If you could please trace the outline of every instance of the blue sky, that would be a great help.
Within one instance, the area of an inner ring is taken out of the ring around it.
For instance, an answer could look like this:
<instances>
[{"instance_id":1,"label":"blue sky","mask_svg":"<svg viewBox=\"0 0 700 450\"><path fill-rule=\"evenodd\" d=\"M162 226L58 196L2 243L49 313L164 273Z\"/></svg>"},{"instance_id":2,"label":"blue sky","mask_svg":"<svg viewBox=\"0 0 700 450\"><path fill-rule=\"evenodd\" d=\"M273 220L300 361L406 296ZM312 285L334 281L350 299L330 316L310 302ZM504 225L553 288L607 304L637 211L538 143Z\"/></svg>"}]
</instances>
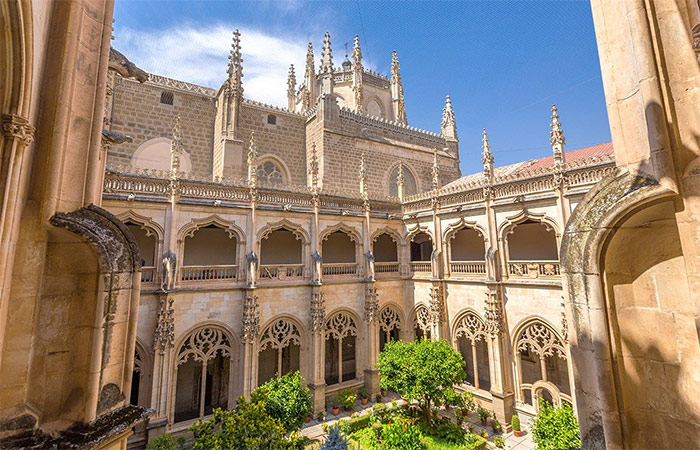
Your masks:
<instances>
[{"instance_id":1,"label":"blue sky","mask_svg":"<svg viewBox=\"0 0 700 450\"><path fill-rule=\"evenodd\" d=\"M232 29L240 28L244 61L244 96L286 107L286 80L289 63L295 63L298 79L302 78L307 42L313 42L318 63L324 31L330 31L335 65L344 59L344 43L352 44L353 36L359 33L365 65L378 72L389 73L392 49L398 50L409 125L438 132L445 94L450 94L457 118L462 172L466 174L480 171L481 129L487 127L497 166L549 155L549 117L552 102L558 105L569 150L608 141L610 137L590 6L587 0L536 0L514 1L499 0L447 2L402 1L382 2L363 0L323 2L298 0L214 1L190 1L116 0L114 45L140 67L154 73L218 88L224 79Z\"/></svg>"}]
</instances>

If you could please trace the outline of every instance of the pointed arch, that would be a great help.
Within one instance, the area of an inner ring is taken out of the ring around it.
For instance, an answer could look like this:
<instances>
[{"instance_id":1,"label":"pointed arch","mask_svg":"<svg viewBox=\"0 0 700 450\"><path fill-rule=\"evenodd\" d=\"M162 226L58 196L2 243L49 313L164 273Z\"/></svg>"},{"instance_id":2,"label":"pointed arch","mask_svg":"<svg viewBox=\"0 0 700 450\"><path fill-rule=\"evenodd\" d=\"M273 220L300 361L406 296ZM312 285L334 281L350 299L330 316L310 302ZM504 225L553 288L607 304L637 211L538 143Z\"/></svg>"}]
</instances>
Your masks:
<instances>
[{"instance_id":1,"label":"pointed arch","mask_svg":"<svg viewBox=\"0 0 700 450\"><path fill-rule=\"evenodd\" d=\"M283 218L282 220L275 222L266 224L259 230L257 234L259 242L268 237L271 232L281 229L286 229L294 234L295 238L301 241L303 245L308 245L310 241L310 236L302 226L287 219Z\"/></svg>"},{"instance_id":2,"label":"pointed arch","mask_svg":"<svg viewBox=\"0 0 700 450\"><path fill-rule=\"evenodd\" d=\"M452 223L447 226L443 236L444 236L444 242L448 243L454 238L456 233L464 228L471 229L477 232L486 244L489 240L487 231L480 225L475 221L470 221L463 217L456 221Z\"/></svg>"},{"instance_id":3,"label":"pointed arch","mask_svg":"<svg viewBox=\"0 0 700 450\"><path fill-rule=\"evenodd\" d=\"M418 234L422 232L429 236L432 242L435 243L435 238L433 233L428 226L420 223L414 223L416 224L406 226L405 241L410 243L414 237Z\"/></svg>"},{"instance_id":4,"label":"pointed arch","mask_svg":"<svg viewBox=\"0 0 700 450\"><path fill-rule=\"evenodd\" d=\"M512 234L516 226L528 220L541 223L546 226L547 231L554 231L558 241L561 236L560 228L555 219L551 218L545 213L536 213L525 210L523 210L514 215L507 217L504 221L498 228L498 233L499 239L507 239L508 234Z\"/></svg>"},{"instance_id":5,"label":"pointed arch","mask_svg":"<svg viewBox=\"0 0 700 450\"><path fill-rule=\"evenodd\" d=\"M389 195L393 195L392 192L393 187L396 183L395 179L399 165L402 165L405 178L407 173L408 173L415 183L416 192L414 193L405 193L405 196L413 195L423 191L418 173L413 166L405 161L397 161L389 167L384 176L385 184L385 190Z\"/></svg>"},{"instance_id":6,"label":"pointed arch","mask_svg":"<svg viewBox=\"0 0 700 450\"><path fill-rule=\"evenodd\" d=\"M565 360L568 357L565 345L565 341L559 331L550 323L544 318L537 316L530 316L521 320L516 326L512 335L512 347L516 352L522 350L531 350L540 357L553 356L557 356Z\"/></svg>"},{"instance_id":7,"label":"pointed arch","mask_svg":"<svg viewBox=\"0 0 700 450\"><path fill-rule=\"evenodd\" d=\"M420 337L416 333L419 329L422 333L422 337L430 338L432 325L430 309L429 305L422 302L415 305L411 313L411 321L414 332L414 338Z\"/></svg>"},{"instance_id":8,"label":"pointed arch","mask_svg":"<svg viewBox=\"0 0 700 450\"><path fill-rule=\"evenodd\" d=\"M278 315L270 320L263 326L260 334L257 358L258 368L257 383L261 384L275 377L279 377L287 373L305 369L301 365L303 348L305 347L305 332L300 321L290 315Z\"/></svg>"},{"instance_id":9,"label":"pointed arch","mask_svg":"<svg viewBox=\"0 0 700 450\"><path fill-rule=\"evenodd\" d=\"M265 181L266 175L260 171L265 169L265 163L271 162L280 174L281 178L279 185L287 185L291 183L290 170L284 161L276 155L271 153L267 153L258 157L257 163L258 171L258 181L261 182L262 186L266 186L274 185L274 183L266 183Z\"/></svg>"},{"instance_id":10,"label":"pointed arch","mask_svg":"<svg viewBox=\"0 0 700 450\"><path fill-rule=\"evenodd\" d=\"M404 237L402 236L400 231L395 229L388 226L383 227L378 229L373 232L370 238L370 242L376 242L377 238L383 234L389 235L398 245L402 245L404 242Z\"/></svg>"},{"instance_id":11,"label":"pointed arch","mask_svg":"<svg viewBox=\"0 0 700 450\"><path fill-rule=\"evenodd\" d=\"M361 321L351 310L340 308L327 315L324 326L326 351L325 356L325 378L326 384L331 385L357 378L358 360L358 339L360 335Z\"/></svg>"},{"instance_id":12,"label":"pointed arch","mask_svg":"<svg viewBox=\"0 0 700 450\"><path fill-rule=\"evenodd\" d=\"M183 242L186 237L193 237L195 232L201 228L213 225L226 231L230 238L236 238L239 242L243 242L245 239L245 234L243 230L232 221L224 219L216 214L201 218L197 218L193 219L188 223L179 229L177 236L178 238L178 242Z\"/></svg>"},{"instance_id":13,"label":"pointed arch","mask_svg":"<svg viewBox=\"0 0 700 450\"><path fill-rule=\"evenodd\" d=\"M463 336L474 341L478 341L486 337L486 327L484 319L479 315L477 311L472 308L465 308L457 315L453 323L452 332L452 336L454 341Z\"/></svg>"},{"instance_id":14,"label":"pointed arch","mask_svg":"<svg viewBox=\"0 0 700 450\"><path fill-rule=\"evenodd\" d=\"M130 209L128 211L118 214L117 218L123 222L131 222L137 224L145 231L147 236L155 235L158 242L163 243L164 231L163 226L148 217L141 215Z\"/></svg>"},{"instance_id":15,"label":"pointed arch","mask_svg":"<svg viewBox=\"0 0 700 450\"><path fill-rule=\"evenodd\" d=\"M359 245L362 241L361 235L356 228L345 224L345 223L340 222L334 225L326 227L321 233L319 237L320 242L327 240L330 235L335 232L340 231L348 235L355 245Z\"/></svg>"}]
</instances>

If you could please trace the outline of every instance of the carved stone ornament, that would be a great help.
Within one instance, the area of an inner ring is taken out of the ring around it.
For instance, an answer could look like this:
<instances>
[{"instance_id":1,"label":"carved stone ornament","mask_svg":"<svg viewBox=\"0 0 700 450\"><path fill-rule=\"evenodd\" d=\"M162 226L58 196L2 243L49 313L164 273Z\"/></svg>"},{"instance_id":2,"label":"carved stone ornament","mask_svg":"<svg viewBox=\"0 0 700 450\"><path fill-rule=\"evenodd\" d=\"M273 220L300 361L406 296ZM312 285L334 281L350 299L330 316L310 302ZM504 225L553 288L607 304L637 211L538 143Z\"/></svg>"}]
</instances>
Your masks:
<instances>
[{"instance_id":1,"label":"carved stone ornament","mask_svg":"<svg viewBox=\"0 0 700 450\"><path fill-rule=\"evenodd\" d=\"M422 304L417 307L415 311L414 328L418 328L422 330L423 334L426 335L430 332L431 328L431 315L429 309L424 305Z\"/></svg>"},{"instance_id":2,"label":"carved stone ornament","mask_svg":"<svg viewBox=\"0 0 700 450\"><path fill-rule=\"evenodd\" d=\"M193 333L185 340L178 353L177 366L183 364L191 357L197 362L205 362L214 359L218 353L225 357L230 357L232 352L230 341L227 335L220 329L212 327L208 327L199 330Z\"/></svg>"},{"instance_id":3,"label":"carved stone ornament","mask_svg":"<svg viewBox=\"0 0 700 450\"><path fill-rule=\"evenodd\" d=\"M6 138L18 140L20 144L25 146L31 143L34 139L35 127L29 124L28 120L20 116L11 114L3 114L0 119L0 126L3 134Z\"/></svg>"},{"instance_id":4,"label":"carved stone ornament","mask_svg":"<svg viewBox=\"0 0 700 450\"><path fill-rule=\"evenodd\" d=\"M391 332L394 329L401 329L401 324L400 317L396 309L391 306L385 306L381 311L379 315L379 325L381 330L387 333Z\"/></svg>"},{"instance_id":5,"label":"carved stone ornament","mask_svg":"<svg viewBox=\"0 0 700 450\"><path fill-rule=\"evenodd\" d=\"M325 302L324 297L322 292L317 292L312 294L311 301L310 309L311 317L311 328L314 333L318 333L322 332L324 328L325 312Z\"/></svg>"},{"instance_id":6,"label":"carved stone ornament","mask_svg":"<svg viewBox=\"0 0 700 450\"><path fill-rule=\"evenodd\" d=\"M259 326L260 318L259 319L258 297L253 292L249 290L246 293L244 301L242 337L244 342L253 342L258 336L260 324Z\"/></svg>"},{"instance_id":7,"label":"carved stone ornament","mask_svg":"<svg viewBox=\"0 0 700 450\"><path fill-rule=\"evenodd\" d=\"M463 337L473 342L477 342L485 338L487 334L486 326L483 320L474 313L470 311L462 316L457 323L454 334L454 339L456 340Z\"/></svg>"},{"instance_id":8,"label":"carved stone ornament","mask_svg":"<svg viewBox=\"0 0 700 450\"><path fill-rule=\"evenodd\" d=\"M378 319L379 313L379 304L377 296L377 291L376 287L368 286L365 293L365 320L369 323L374 323Z\"/></svg>"},{"instance_id":9,"label":"carved stone ornament","mask_svg":"<svg viewBox=\"0 0 700 450\"><path fill-rule=\"evenodd\" d=\"M288 320L280 319L268 326L263 332L260 339L259 351L261 352L268 347L276 350L280 350L293 344L300 345L301 343L301 335L296 325Z\"/></svg>"},{"instance_id":10,"label":"carved stone ornament","mask_svg":"<svg viewBox=\"0 0 700 450\"><path fill-rule=\"evenodd\" d=\"M159 306L157 313L157 323L154 335L154 346L162 355L167 348L172 348L174 344L174 311L173 307L174 299L164 295L160 297Z\"/></svg>"},{"instance_id":11,"label":"carved stone ornament","mask_svg":"<svg viewBox=\"0 0 700 450\"><path fill-rule=\"evenodd\" d=\"M432 286L430 294L430 317L433 324L437 326L444 321L444 305L443 292L440 286Z\"/></svg>"},{"instance_id":12,"label":"carved stone ornament","mask_svg":"<svg viewBox=\"0 0 700 450\"><path fill-rule=\"evenodd\" d=\"M332 337L336 339L340 339L351 336L357 336L357 325L351 316L343 312L338 312L328 319L325 324L326 338Z\"/></svg>"},{"instance_id":13,"label":"carved stone ornament","mask_svg":"<svg viewBox=\"0 0 700 450\"><path fill-rule=\"evenodd\" d=\"M497 290L489 290L486 294L486 309L485 313L486 323L486 331L492 336L497 336L502 333L504 328L502 307L500 299L500 292Z\"/></svg>"},{"instance_id":14,"label":"carved stone ornament","mask_svg":"<svg viewBox=\"0 0 700 450\"><path fill-rule=\"evenodd\" d=\"M525 328L521 333L518 339L516 347L518 351L525 350L529 350L536 354L538 357L542 358L555 355L566 360L566 352L562 341L547 325L539 321L535 321Z\"/></svg>"}]
</instances>

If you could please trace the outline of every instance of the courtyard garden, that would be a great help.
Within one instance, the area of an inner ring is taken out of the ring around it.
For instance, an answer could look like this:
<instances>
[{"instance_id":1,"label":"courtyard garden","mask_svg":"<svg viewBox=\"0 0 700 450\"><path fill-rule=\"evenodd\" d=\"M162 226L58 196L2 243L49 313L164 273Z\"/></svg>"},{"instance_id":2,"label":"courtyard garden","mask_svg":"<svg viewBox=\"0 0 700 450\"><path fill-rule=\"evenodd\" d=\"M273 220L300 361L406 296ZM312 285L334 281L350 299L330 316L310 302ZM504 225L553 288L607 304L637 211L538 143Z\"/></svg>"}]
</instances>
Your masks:
<instances>
[{"instance_id":1,"label":"courtyard garden","mask_svg":"<svg viewBox=\"0 0 700 450\"><path fill-rule=\"evenodd\" d=\"M249 400L241 397L236 408L231 410L215 410L212 418L191 426L192 441L176 441L167 434L150 442L146 450L250 450L484 450L488 448L506 448L502 425L486 410L477 405L470 391L459 392L454 388L464 380L463 359L447 342L440 340L421 340L413 342L396 341L387 343L378 360L382 393L391 392L393 397L389 403L385 396L377 396L375 404L370 406L367 390L345 388L329 399L327 410L312 417L312 401L310 392L299 372L290 373L267 382L252 393ZM522 440L515 443L517 450L535 447L540 450L581 448L576 416L568 405L556 408L541 399L540 413L532 423L530 445L519 447ZM522 432L519 416L512 416L513 436L519 436Z\"/></svg>"}]
</instances>

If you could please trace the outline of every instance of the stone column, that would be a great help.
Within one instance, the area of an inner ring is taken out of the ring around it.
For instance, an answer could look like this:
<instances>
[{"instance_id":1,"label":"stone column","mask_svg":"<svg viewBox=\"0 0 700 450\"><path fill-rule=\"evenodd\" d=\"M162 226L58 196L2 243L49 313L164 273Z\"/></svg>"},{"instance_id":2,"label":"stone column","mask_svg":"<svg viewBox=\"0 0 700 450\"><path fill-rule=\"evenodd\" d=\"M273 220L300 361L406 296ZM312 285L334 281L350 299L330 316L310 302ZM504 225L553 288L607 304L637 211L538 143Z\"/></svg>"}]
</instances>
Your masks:
<instances>
[{"instance_id":1,"label":"stone column","mask_svg":"<svg viewBox=\"0 0 700 450\"><path fill-rule=\"evenodd\" d=\"M367 282L365 290L365 319L367 326L367 334L368 362L365 371L365 385L371 397L380 392L379 379L379 373L377 369L377 361L379 353L379 304L377 294L377 290L373 282Z\"/></svg>"},{"instance_id":2,"label":"stone column","mask_svg":"<svg viewBox=\"0 0 700 450\"><path fill-rule=\"evenodd\" d=\"M514 411L514 398L510 359L509 345L504 323L502 285L496 282L487 282L488 289L486 301L486 325L491 384L492 404L496 418L506 430L510 430L510 420Z\"/></svg>"},{"instance_id":3,"label":"stone column","mask_svg":"<svg viewBox=\"0 0 700 450\"><path fill-rule=\"evenodd\" d=\"M310 363L313 371L311 379L308 384L311 390L314 414L325 409L325 390L326 386L325 379L325 304L320 285L313 285L312 290L310 304L310 324L311 338L310 353L311 351Z\"/></svg>"},{"instance_id":4,"label":"stone column","mask_svg":"<svg viewBox=\"0 0 700 450\"><path fill-rule=\"evenodd\" d=\"M259 340L259 316L258 299L255 293L255 287L250 287L245 290L242 333L243 355L242 354L243 377L243 395L247 397L257 386L258 338Z\"/></svg>"},{"instance_id":5,"label":"stone column","mask_svg":"<svg viewBox=\"0 0 700 450\"><path fill-rule=\"evenodd\" d=\"M446 338L444 331L445 313L445 306L443 283L439 280L433 280L433 285L431 286L430 297L430 301L431 333L431 339L435 340Z\"/></svg>"},{"instance_id":6,"label":"stone column","mask_svg":"<svg viewBox=\"0 0 700 450\"><path fill-rule=\"evenodd\" d=\"M147 434L149 440L156 436L165 433L168 422L169 403L170 393L171 368L176 366L172 363L174 339L174 311L173 307L174 299L168 297L167 293L162 293L159 297L159 306L157 311L156 326L154 336L154 350L151 401L151 408L155 411L147 425Z\"/></svg>"}]
</instances>

